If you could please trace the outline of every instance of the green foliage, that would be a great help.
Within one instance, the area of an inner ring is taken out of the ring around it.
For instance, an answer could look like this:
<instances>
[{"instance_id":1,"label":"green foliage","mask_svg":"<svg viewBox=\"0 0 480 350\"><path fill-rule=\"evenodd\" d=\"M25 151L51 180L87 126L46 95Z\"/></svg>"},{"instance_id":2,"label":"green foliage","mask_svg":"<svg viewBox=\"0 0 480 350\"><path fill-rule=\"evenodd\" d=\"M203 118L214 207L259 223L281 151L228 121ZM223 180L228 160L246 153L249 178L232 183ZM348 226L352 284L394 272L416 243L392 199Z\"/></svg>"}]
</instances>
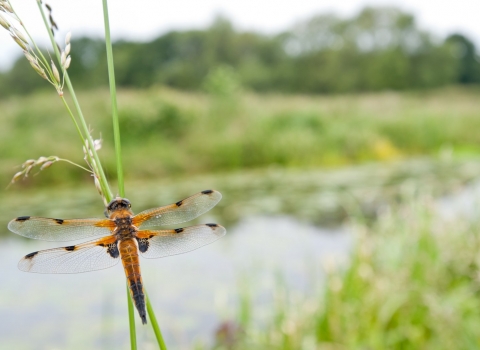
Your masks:
<instances>
[{"instance_id":1,"label":"green foliage","mask_svg":"<svg viewBox=\"0 0 480 350\"><path fill-rule=\"evenodd\" d=\"M458 220L453 223L440 223L441 219L430 211L424 203L415 203L408 207L385 216L369 230L359 237L351 265L345 273L335 273L331 275L322 310L318 314L316 332L317 340L321 343L342 344L345 348L398 349L408 349L421 348L426 349L475 348L479 346L480 334L476 326L480 319L479 283L476 277L480 266L477 257L479 247L478 224Z\"/></svg>"},{"instance_id":2,"label":"green foliage","mask_svg":"<svg viewBox=\"0 0 480 350\"><path fill-rule=\"evenodd\" d=\"M476 50L472 42L464 36L456 34L441 42L430 33L419 29L413 16L398 9L389 7L366 8L350 18L341 18L332 14L318 15L299 23L283 33L268 36L257 33L237 31L227 19L219 17L205 30L171 31L149 42L135 42L119 41L113 45L117 86L142 88L159 85L188 90L215 89L216 79L230 79L228 75L235 75L234 80L247 89L257 91L271 91L297 93L335 93L363 91L422 89L458 83L467 84L480 83L480 64L476 58ZM107 85L105 44L99 39L80 38L72 42L72 62L69 73L77 87L90 88ZM10 71L0 75L0 96L32 92L34 88L44 85L42 81L27 68L27 64L23 56Z\"/></svg>"},{"instance_id":3,"label":"green foliage","mask_svg":"<svg viewBox=\"0 0 480 350\"><path fill-rule=\"evenodd\" d=\"M418 93L384 93L321 97L248 94L242 91L227 98L210 94L196 94L155 88L141 91L123 90L118 91L119 113L124 159L129 177L139 179L170 175L231 171L245 169L258 169L276 166L296 168L335 167L372 161L389 161L419 155L435 156L447 149L456 157L480 154L479 117L480 102L477 89L450 89ZM70 141L77 137L55 94L38 93L27 97L18 97L0 101L3 126L0 130L0 147L3 157L3 166L0 170L0 181L7 185L15 171L14 167L27 159L55 155L81 163L83 155L79 147ZM100 153L109 174L114 174L111 122L100 116L109 114L107 90L96 90L79 94L85 115L89 115L94 138L103 135L106 141ZM62 182L83 178L88 179L88 175L65 164L54 164L55 171L47 170L27 183L48 183L54 180Z\"/></svg>"},{"instance_id":4,"label":"green foliage","mask_svg":"<svg viewBox=\"0 0 480 350\"><path fill-rule=\"evenodd\" d=\"M210 72L207 76L204 82L204 87L207 92L219 98L225 99L231 98L240 92L240 84L236 75L234 69L228 66L219 66Z\"/></svg>"},{"instance_id":5,"label":"green foliage","mask_svg":"<svg viewBox=\"0 0 480 350\"><path fill-rule=\"evenodd\" d=\"M470 349L477 349L480 345L480 283L478 277L480 266L478 252L480 248L479 223L476 219L470 221L463 219L445 220L433 209L429 200L415 200L409 204L383 213L371 227L357 222L354 226L356 241L347 266L324 264L327 275L325 288L310 290L301 296L291 297L293 293L286 284L276 287L275 292L280 298L271 309L266 321L245 326L242 332L237 332L235 343L218 343L215 349L326 349ZM259 316L252 305L250 312L254 319ZM240 300L242 314L247 312Z\"/></svg>"}]
</instances>

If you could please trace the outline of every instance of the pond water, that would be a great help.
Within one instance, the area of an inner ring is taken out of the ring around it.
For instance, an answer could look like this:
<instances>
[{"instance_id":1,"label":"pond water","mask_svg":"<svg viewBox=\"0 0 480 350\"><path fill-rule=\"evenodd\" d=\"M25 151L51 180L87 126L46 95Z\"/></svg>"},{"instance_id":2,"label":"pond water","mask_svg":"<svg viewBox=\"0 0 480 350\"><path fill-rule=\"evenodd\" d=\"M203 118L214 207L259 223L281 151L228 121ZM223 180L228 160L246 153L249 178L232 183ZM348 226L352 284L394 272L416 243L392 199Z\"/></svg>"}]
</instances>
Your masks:
<instances>
[{"instance_id":1,"label":"pond water","mask_svg":"<svg viewBox=\"0 0 480 350\"><path fill-rule=\"evenodd\" d=\"M143 278L167 343L174 349L191 349L194 342L211 343L220 322L234 318L232 312L239 299L239 294L245 289L254 296L258 314L265 314L271 306L274 291L277 286L272 270L281 273L285 284L301 293L318 292L317 284L323 279L322 263L336 259L340 264L346 261L352 241L345 228L323 230L288 217L262 217L246 218L230 229L226 236L219 241L190 253L157 260L141 259ZM25 273L18 270L16 264L19 258L32 251L56 246L50 242L34 241L29 244L10 239L3 242L0 248L0 271L3 286L0 297L0 349L128 349L128 323L123 269L120 264L107 270L73 275L46 275ZM154 336L150 327L140 326L136 315L139 336L140 349L155 348Z\"/></svg>"},{"instance_id":2,"label":"pond water","mask_svg":"<svg viewBox=\"0 0 480 350\"><path fill-rule=\"evenodd\" d=\"M240 295L252 295L257 321L268 317L276 289L285 285L302 295L320 293L324 276L323 265L334 261L339 264L347 263L353 240L343 220L348 214L374 218L378 209L387 204L406 200L419 191L436 196L440 215L475 215L475 204L480 193L480 185L475 181L480 173L480 162L453 162L441 160L415 160L386 165L369 165L332 171L317 170L299 171L272 169L268 171L165 180L160 183L129 182L126 189L132 189L128 196L137 211L174 202L198 191L210 188L219 189L225 196L215 209L199 218L196 222L217 222L227 227L227 235L219 241L190 253L157 260L141 259L143 278L165 338L171 349L192 349L192 344L211 344L216 330L222 322L234 319ZM0 349L129 349L129 339L124 272L120 264L110 269L76 275L39 275L20 272L16 266L19 259L29 252L63 245L53 243L30 240L8 233L6 229L1 232L5 238L0 246L0 274L2 281L0 292ZM5 227L8 220L21 215L37 215L62 218L101 216L103 208L92 186L72 189L8 190L1 204L0 227ZM137 317L138 344L140 349L156 349L152 328L139 325Z\"/></svg>"}]
</instances>

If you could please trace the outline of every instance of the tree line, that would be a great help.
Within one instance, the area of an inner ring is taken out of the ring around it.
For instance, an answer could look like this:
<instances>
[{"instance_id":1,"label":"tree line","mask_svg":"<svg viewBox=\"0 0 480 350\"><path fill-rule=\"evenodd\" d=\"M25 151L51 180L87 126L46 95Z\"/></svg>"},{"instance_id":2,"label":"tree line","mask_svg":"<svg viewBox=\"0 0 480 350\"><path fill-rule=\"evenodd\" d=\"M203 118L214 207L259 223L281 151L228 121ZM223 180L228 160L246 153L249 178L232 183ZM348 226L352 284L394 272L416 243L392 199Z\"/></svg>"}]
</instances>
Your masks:
<instances>
[{"instance_id":1,"label":"tree line","mask_svg":"<svg viewBox=\"0 0 480 350\"><path fill-rule=\"evenodd\" d=\"M149 42L118 41L114 45L115 66L117 83L119 87L143 88L155 85L164 85L179 89L194 90L204 89L212 75L226 72L244 89L262 92L311 93L337 93L388 90L422 89L454 84L471 84L480 82L480 63L474 43L464 35L455 33L442 40L433 34L419 28L413 15L392 7L373 8L368 7L350 18L342 18L334 14L321 14L298 23L288 30L275 35L237 31L228 19L219 17L205 30L171 31ZM102 40L87 38L72 40L72 62L69 73L76 86L83 88L91 88L108 85L105 46ZM47 85L28 68L28 63L22 56L9 71L0 75L0 96L26 93Z\"/></svg>"}]
</instances>

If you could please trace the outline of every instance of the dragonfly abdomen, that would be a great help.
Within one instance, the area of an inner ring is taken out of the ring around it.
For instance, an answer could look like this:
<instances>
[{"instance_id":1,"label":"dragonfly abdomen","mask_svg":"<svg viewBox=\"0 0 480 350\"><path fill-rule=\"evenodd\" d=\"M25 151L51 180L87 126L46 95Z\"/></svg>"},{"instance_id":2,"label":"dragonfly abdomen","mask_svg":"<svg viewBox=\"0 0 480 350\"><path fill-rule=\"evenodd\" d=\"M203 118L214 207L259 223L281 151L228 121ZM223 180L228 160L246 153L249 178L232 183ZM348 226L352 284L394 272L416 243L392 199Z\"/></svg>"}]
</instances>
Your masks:
<instances>
[{"instance_id":1,"label":"dragonfly abdomen","mask_svg":"<svg viewBox=\"0 0 480 350\"><path fill-rule=\"evenodd\" d=\"M124 268L129 285L130 293L144 325L147 324L145 304L145 299L140 269L139 258L137 251L137 247L133 239L128 239L120 241L120 252Z\"/></svg>"}]
</instances>

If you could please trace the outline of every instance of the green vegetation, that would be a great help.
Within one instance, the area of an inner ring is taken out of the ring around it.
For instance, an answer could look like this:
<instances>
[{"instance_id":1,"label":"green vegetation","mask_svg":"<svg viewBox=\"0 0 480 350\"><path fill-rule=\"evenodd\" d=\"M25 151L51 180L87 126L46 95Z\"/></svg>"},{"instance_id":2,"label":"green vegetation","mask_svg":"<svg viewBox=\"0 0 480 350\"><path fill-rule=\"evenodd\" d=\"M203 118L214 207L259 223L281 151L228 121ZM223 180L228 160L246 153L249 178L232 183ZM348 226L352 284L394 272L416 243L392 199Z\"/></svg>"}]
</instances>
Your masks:
<instances>
[{"instance_id":1,"label":"green vegetation","mask_svg":"<svg viewBox=\"0 0 480 350\"><path fill-rule=\"evenodd\" d=\"M227 19L219 18L208 28L202 30L174 31L165 34L149 42L135 42L119 41L113 45L117 86L127 88L144 88L156 85L163 85L178 89L199 90L204 87L204 81L209 73L220 67L228 66L236 72L242 86L249 90L259 91L299 93L340 93L362 91L421 89L454 84L480 83L480 64L476 58L476 50L471 40L456 32L446 38L436 38L434 34L423 30L417 26L414 16L395 8L366 8L350 18L342 18L333 14L321 14L301 21L284 32L269 36L253 32L239 32ZM74 37L72 43L72 63L68 72L77 88L97 88L108 84L105 46L102 40ZM0 96L32 92L46 84L27 69L28 64L22 57L10 71L0 75Z\"/></svg>"},{"instance_id":2,"label":"green vegetation","mask_svg":"<svg viewBox=\"0 0 480 350\"><path fill-rule=\"evenodd\" d=\"M431 200L415 200L408 205L385 211L371 228L359 223L354 224L356 242L347 267L325 264L328 277L326 290L321 288L300 297L285 287L276 289L275 305L266 325L253 324L251 320L258 316L254 307L244 301L246 295L239 301L240 305L237 328L231 326L228 334L219 333L217 349L438 349L478 349L480 345L480 289L478 252L480 248L479 222L477 218L469 220L462 218L447 220L434 210ZM245 314L249 315L250 322L240 322Z\"/></svg>"},{"instance_id":3,"label":"green vegetation","mask_svg":"<svg viewBox=\"0 0 480 350\"><path fill-rule=\"evenodd\" d=\"M230 80L228 73L223 72L220 78L212 78L211 86L219 82L232 85L230 95L216 94L214 86L210 94L194 94L159 88L140 91L122 90L118 92L120 123L127 179L157 179L171 176L275 167L300 168L335 167L372 161L387 161L422 155L452 154L456 157L480 154L480 148L478 111L480 107L477 89L446 89L427 92L384 93L315 97L303 96L259 95L238 92ZM0 181L6 185L16 171L16 167L28 158L55 155L82 163L77 144L70 142L77 137L63 106L54 94L40 93L25 97L17 97L1 101L2 125L0 132L0 147L3 157L0 172ZM84 113L89 118L95 139L101 134L106 141L99 155L110 178L115 173L114 154L110 121L107 89L78 93ZM89 179L89 175L77 168L58 163L38 176L15 185L59 183Z\"/></svg>"}]
</instances>

